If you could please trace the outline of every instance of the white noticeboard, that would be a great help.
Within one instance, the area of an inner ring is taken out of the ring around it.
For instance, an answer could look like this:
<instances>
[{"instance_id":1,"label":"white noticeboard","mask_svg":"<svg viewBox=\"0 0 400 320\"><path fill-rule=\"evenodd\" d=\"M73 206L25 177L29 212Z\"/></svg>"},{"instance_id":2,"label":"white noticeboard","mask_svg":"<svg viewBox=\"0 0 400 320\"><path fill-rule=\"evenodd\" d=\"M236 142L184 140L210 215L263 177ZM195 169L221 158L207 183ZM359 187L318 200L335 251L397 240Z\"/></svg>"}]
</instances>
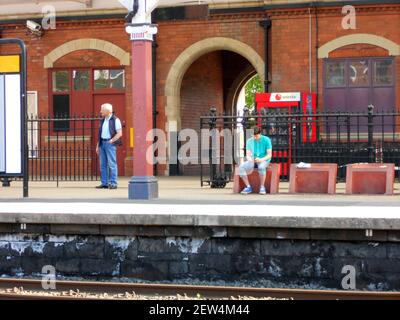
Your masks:
<instances>
[{"instance_id":1,"label":"white noticeboard","mask_svg":"<svg viewBox=\"0 0 400 320\"><path fill-rule=\"evenodd\" d=\"M21 124L21 99L20 74L11 74L5 76L5 127L6 131L5 135L6 157L6 168L5 172L8 174L18 174L22 173L22 156L21 135L22 131Z\"/></svg>"},{"instance_id":2,"label":"white noticeboard","mask_svg":"<svg viewBox=\"0 0 400 320\"><path fill-rule=\"evenodd\" d=\"M5 98L4 100L5 94L5 88L4 83L5 77L4 75L0 75L0 173L4 173L6 169L6 161L5 157L6 153L5 136Z\"/></svg>"},{"instance_id":3,"label":"white noticeboard","mask_svg":"<svg viewBox=\"0 0 400 320\"><path fill-rule=\"evenodd\" d=\"M0 55L0 176L12 177L15 176L21 176L23 171L23 167L22 163L23 159L22 136L24 131L22 125L24 119L22 117L22 94L21 89L20 56L4 56Z\"/></svg>"}]
</instances>

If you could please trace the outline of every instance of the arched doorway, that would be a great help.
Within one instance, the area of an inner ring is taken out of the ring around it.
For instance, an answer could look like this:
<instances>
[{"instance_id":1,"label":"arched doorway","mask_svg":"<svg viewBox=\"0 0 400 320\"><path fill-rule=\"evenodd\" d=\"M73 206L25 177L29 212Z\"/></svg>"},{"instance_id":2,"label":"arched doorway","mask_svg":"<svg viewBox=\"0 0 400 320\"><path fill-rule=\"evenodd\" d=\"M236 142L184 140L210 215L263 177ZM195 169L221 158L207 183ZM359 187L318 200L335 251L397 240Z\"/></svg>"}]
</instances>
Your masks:
<instances>
[{"instance_id":1,"label":"arched doorway","mask_svg":"<svg viewBox=\"0 0 400 320\"><path fill-rule=\"evenodd\" d=\"M209 38L194 44L181 53L172 66L168 75L165 88L166 104L165 110L166 118L166 129L168 133L186 128L199 129L199 117L207 112L211 106L215 106L218 111L230 114L234 111L233 107L239 89L250 75L258 74L263 81L264 77L264 62L257 52L245 43L230 38ZM180 168L167 165L166 174L198 174L199 166L186 165L183 172Z\"/></svg>"},{"instance_id":2,"label":"arched doorway","mask_svg":"<svg viewBox=\"0 0 400 320\"><path fill-rule=\"evenodd\" d=\"M101 104L108 103L113 105L114 112L121 120L124 129L126 125L126 76L127 72L126 67L130 66L130 53L110 42L98 39L78 39L66 43L54 49L44 57L44 66L48 71L48 112L51 117L69 119L58 123L56 138L62 132L65 143L65 148L77 150L74 155L74 159L88 159L87 162L92 164L85 167L86 171L90 173L89 166L95 174L99 169L96 161L95 148L98 138L97 123L89 119L98 116ZM127 148L117 148L119 175L125 175L125 160L127 156ZM85 155L80 157L81 149L85 150ZM123 138L125 145L127 135L125 131ZM82 123L78 124L77 118L82 118ZM75 141L82 141L79 145ZM75 165L79 170L79 163Z\"/></svg>"}]
</instances>

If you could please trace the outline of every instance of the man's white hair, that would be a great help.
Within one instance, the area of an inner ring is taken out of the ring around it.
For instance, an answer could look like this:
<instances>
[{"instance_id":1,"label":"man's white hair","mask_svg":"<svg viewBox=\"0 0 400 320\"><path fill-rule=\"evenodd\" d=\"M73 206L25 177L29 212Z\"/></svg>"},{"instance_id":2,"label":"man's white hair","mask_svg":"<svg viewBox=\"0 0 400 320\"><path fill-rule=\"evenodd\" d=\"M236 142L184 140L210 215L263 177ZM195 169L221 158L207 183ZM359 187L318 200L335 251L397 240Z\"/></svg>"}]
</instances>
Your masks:
<instances>
[{"instance_id":1,"label":"man's white hair","mask_svg":"<svg viewBox=\"0 0 400 320\"><path fill-rule=\"evenodd\" d=\"M111 104L107 103L106 103L102 105L101 104L101 109L104 110L106 110L112 113L113 111L113 106Z\"/></svg>"}]
</instances>

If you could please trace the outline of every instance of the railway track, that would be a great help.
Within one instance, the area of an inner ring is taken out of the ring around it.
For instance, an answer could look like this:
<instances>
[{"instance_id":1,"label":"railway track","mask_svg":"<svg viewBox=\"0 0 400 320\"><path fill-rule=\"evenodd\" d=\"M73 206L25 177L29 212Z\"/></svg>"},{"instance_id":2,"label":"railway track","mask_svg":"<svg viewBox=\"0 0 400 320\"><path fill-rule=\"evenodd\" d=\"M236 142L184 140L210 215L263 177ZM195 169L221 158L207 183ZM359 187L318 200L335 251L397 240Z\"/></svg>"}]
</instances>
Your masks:
<instances>
[{"instance_id":1,"label":"railway track","mask_svg":"<svg viewBox=\"0 0 400 320\"><path fill-rule=\"evenodd\" d=\"M317 290L291 289L261 288L250 288L215 286L203 286L160 284L152 284L105 282L73 281L56 281L56 290L43 290L41 280L4 278L0 280L0 299L25 299L43 300L45 299L66 300L120 299L134 300L149 299L164 299L171 300L188 299L192 298L197 299L269 299L320 300L348 300L352 299L363 300L374 300L378 299L393 300L400 300L400 292L384 292Z\"/></svg>"}]
</instances>

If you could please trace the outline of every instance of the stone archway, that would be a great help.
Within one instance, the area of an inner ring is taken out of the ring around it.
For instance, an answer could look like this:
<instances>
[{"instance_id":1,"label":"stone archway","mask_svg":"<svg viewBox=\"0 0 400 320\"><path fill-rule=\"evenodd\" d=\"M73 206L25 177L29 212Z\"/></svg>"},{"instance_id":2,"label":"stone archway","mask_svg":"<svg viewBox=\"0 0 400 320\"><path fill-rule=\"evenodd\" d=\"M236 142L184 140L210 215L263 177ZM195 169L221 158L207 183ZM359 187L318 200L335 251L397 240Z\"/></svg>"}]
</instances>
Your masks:
<instances>
[{"instance_id":1,"label":"stone archway","mask_svg":"<svg viewBox=\"0 0 400 320\"><path fill-rule=\"evenodd\" d=\"M183 51L174 62L170 69L166 80L165 91L166 103L165 107L166 125L165 129L167 133L180 130L181 128L180 103L180 92L183 78L186 72L193 62L205 54L215 51L221 50L234 52L242 56L248 60L254 68L262 81L264 81L265 73L265 63L258 53L250 46L240 41L234 39L222 37L215 37L211 38L208 38L195 43ZM169 172L167 164L166 174L168 175Z\"/></svg>"},{"instance_id":2,"label":"stone archway","mask_svg":"<svg viewBox=\"0 0 400 320\"><path fill-rule=\"evenodd\" d=\"M383 37L370 34L353 34L349 35L340 37L328 42L322 46L318 50L318 58L328 58L330 53L331 52L337 49L348 45L357 44L368 44L380 47L389 51L389 55L398 56L400 55L400 46L394 42L390 40Z\"/></svg>"},{"instance_id":3,"label":"stone archway","mask_svg":"<svg viewBox=\"0 0 400 320\"><path fill-rule=\"evenodd\" d=\"M249 67L245 69L240 73L232 84L228 91L226 100L225 109L226 110L228 111L233 115L237 113L236 106L240 92L249 80L257 74L257 72L251 67Z\"/></svg>"},{"instance_id":4,"label":"stone archway","mask_svg":"<svg viewBox=\"0 0 400 320\"><path fill-rule=\"evenodd\" d=\"M62 57L70 53L75 51L88 49L101 51L106 53L114 57L119 60L121 65L130 65L130 53L125 51L121 48L110 42L104 40L96 39L79 39L77 40L69 41L51 51L49 54L44 57L44 68L52 68L55 62Z\"/></svg>"}]
</instances>

